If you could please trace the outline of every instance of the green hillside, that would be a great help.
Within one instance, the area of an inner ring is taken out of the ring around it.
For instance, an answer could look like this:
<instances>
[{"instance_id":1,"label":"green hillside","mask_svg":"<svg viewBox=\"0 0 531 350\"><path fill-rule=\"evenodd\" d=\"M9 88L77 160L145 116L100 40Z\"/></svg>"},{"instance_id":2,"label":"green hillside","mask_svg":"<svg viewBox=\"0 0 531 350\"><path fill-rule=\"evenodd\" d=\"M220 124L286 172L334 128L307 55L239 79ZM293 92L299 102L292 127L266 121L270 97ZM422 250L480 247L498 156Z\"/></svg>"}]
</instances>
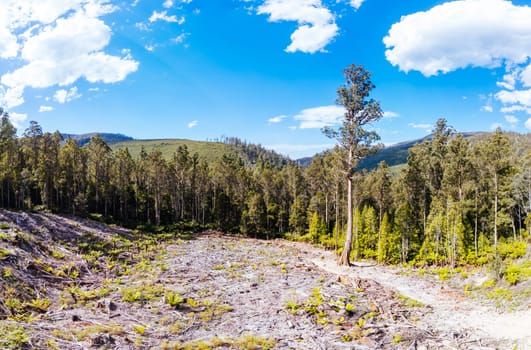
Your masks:
<instances>
[{"instance_id":1,"label":"green hillside","mask_svg":"<svg viewBox=\"0 0 531 350\"><path fill-rule=\"evenodd\" d=\"M189 153L192 154L197 153L201 159L211 162L234 150L231 145L219 142L212 142L196 141L181 139L159 139L157 140L135 140L110 143L109 146L114 150L127 147L133 158L137 158L143 146L148 153L155 148L159 148L166 159L170 159L179 146L187 146Z\"/></svg>"},{"instance_id":2,"label":"green hillside","mask_svg":"<svg viewBox=\"0 0 531 350\"><path fill-rule=\"evenodd\" d=\"M264 148L263 146L246 142L234 137L226 138L221 142L197 141L181 139L136 140L133 140L109 143L109 146L114 150L127 147L133 158L137 158L143 146L147 153L151 152L154 148L160 149L165 159L169 160L173 155L179 146L187 146L190 155L197 153L199 158L211 163L220 158L225 154L234 153L238 155L246 165L250 165L255 164L260 161L270 164L278 168L281 168L292 161L290 159L275 152Z\"/></svg>"}]
</instances>

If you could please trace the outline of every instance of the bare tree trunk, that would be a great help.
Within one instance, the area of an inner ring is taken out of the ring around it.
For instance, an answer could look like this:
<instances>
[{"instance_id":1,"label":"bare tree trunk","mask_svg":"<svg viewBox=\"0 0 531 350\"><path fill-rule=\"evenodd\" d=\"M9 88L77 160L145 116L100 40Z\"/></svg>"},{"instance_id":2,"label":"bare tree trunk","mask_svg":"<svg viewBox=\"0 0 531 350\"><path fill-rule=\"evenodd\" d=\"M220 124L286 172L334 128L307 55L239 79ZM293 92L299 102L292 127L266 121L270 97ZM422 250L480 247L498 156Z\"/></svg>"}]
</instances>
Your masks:
<instances>
[{"instance_id":1,"label":"bare tree trunk","mask_svg":"<svg viewBox=\"0 0 531 350\"><path fill-rule=\"evenodd\" d=\"M497 242L498 236L497 231L498 211L498 186L497 175L495 172L494 179L494 196L495 194L494 203L494 249L496 256L497 254Z\"/></svg>"},{"instance_id":2,"label":"bare tree trunk","mask_svg":"<svg viewBox=\"0 0 531 350\"><path fill-rule=\"evenodd\" d=\"M349 260L352 247L352 215L353 217L352 208L352 177L351 172L353 151L351 146L349 150L348 161L348 169L349 169L347 185L347 228L346 239L343 251L338 261L338 265L350 265L350 260Z\"/></svg>"},{"instance_id":3,"label":"bare tree trunk","mask_svg":"<svg viewBox=\"0 0 531 350\"><path fill-rule=\"evenodd\" d=\"M328 192L325 196L325 222L327 227L327 231L329 229L329 225L328 208Z\"/></svg>"},{"instance_id":4,"label":"bare tree trunk","mask_svg":"<svg viewBox=\"0 0 531 350\"><path fill-rule=\"evenodd\" d=\"M340 186L336 185L335 202L335 251L337 255L338 246L339 234L340 225L339 220L339 187Z\"/></svg>"},{"instance_id":5,"label":"bare tree trunk","mask_svg":"<svg viewBox=\"0 0 531 350\"><path fill-rule=\"evenodd\" d=\"M475 254L476 259L478 255L478 195L476 190L475 197L475 210L474 229L474 240Z\"/></svg>"}]
</instances>

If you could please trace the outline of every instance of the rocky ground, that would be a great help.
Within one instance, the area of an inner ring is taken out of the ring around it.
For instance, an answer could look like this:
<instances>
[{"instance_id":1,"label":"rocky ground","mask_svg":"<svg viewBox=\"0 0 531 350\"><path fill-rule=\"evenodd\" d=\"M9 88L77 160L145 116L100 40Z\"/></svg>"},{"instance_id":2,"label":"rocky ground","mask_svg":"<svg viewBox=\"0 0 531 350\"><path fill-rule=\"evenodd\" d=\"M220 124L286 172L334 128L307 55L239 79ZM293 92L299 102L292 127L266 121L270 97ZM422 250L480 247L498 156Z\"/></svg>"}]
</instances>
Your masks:
<instances>
[{"instance_id":1,"label":"rocky ground","mask_svg":"<svg viewBox=\"0 0 531 350\"><path fill-rule=\"evenodd\" d=\"M465 295L461 287L400 268L373 266L336 267L334 254L305 244L280 241L263 241L231 237L212 232L186 237L160 236L156 239L116 227L102 225L91 221L46 214L29 214L0 211L0 315L0 348L86 349L91 348L126 349L425 349L531 349L529 303L519 305L516 311L500 311L496 306Z\"/></svg>"}]
</instances>

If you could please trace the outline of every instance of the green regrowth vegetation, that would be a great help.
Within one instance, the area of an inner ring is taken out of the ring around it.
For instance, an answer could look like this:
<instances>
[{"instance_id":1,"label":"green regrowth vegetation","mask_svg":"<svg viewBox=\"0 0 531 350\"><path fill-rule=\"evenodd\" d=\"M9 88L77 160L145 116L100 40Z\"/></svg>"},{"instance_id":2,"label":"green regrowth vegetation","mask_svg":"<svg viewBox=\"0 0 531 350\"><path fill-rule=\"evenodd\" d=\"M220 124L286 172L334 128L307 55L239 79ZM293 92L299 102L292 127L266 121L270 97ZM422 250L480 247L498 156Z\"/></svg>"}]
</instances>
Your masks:
<instances>
[{"instance_id":1,"label":"green regrowth vegetation","mask_svg":"<svg viewBox=\"0 0 531 350\"><path fill-rule=\"evenodd\" d=\"M266 350L274 348L276 343L275 340L260 336L250 335L245 335L238 338L213 338L206 340L194 341L183 343L164 343L161 345L161 349L166 350L207 350L221 348L227 348L243 350Z\"/></svg>"}]
</instances>

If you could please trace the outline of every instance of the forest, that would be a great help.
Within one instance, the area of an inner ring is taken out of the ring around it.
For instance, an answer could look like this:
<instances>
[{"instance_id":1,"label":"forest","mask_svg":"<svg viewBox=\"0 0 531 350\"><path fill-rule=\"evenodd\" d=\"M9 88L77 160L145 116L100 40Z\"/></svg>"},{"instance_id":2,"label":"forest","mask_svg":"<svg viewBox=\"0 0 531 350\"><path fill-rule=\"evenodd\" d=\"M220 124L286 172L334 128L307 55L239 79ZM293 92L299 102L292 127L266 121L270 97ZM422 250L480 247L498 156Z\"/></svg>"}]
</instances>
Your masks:
<instances>
[{"instance_id":1,"label":"forest","mask_svg":"<svg viewBox=\"0 0 531 350\"><path fill-rule=\"evenodd\" d=\"M179 147L168 161L157 149L133 159L126 148L113 151L97 134L83 147L70 138L64 140L59 132L45 133L35 121L18 137L7 113L3 111L0 134L0 203L3 208L22 210L42 210L96 218L126 226L163 230L185 223L219 229L225 232L267 239L278 237L309 241L339 251L344 243L347 218L345 184L339 147L315 156L309 166L303 169L293 162L280 162L260 147L253 147L255 163L246 163L236 154L227 154L210 164L189 153L186 147ZM418 264L484 264L497 249L503 254L504 245L527 238L531 227L531 155L528 135L505 134L501 130L470 140L457 133L442 119L437 122L432 138L416 145L410 151L407 164L398 171L381 162L375 170L355 172L353 176L353 233L352 258L367 258L387 263L412 262ZM238 139L230 138L231 143L242 144Z\"/></svg>"}]
</instances>

